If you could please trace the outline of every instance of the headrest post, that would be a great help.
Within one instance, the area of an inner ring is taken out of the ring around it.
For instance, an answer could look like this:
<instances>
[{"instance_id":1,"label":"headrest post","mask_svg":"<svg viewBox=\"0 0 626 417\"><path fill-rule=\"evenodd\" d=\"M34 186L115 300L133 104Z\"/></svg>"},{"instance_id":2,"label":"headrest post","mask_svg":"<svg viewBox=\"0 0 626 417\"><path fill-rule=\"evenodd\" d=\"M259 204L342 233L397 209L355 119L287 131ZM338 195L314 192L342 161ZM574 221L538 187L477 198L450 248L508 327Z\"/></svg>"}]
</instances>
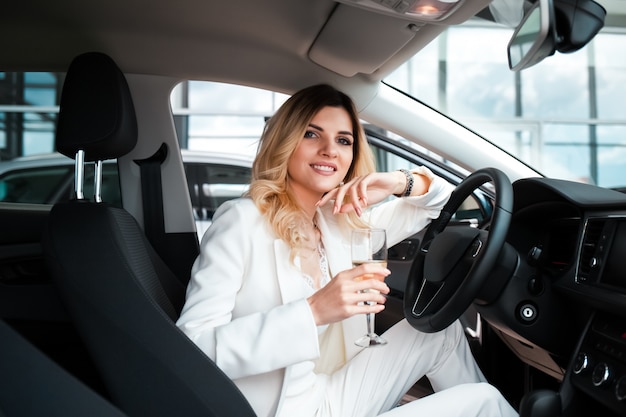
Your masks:
<instances>
[{"instance_id":1,"label":"headrest post","mask_svg":"<svg viewBox=\"0 0 626 417\"><path fill-rule=\"evenodd\" d=\"M102 160L98 160L95 162L94 177L94 200L97 204L102 202L101 188L102 190L102 180L103 164Z\"/></svg>"},{"instance_id":2,"label":"headrest post","mask_svg":"<svg viewBox=\"0 0 626 417\"><path fill-rule=\"evenodd\" d=\"M84 192L83 194L84 186L84 170L85 150L78 150L75 157L75 193L76 199L80 200L84 200Z\"/></svg>"}]
</instances>

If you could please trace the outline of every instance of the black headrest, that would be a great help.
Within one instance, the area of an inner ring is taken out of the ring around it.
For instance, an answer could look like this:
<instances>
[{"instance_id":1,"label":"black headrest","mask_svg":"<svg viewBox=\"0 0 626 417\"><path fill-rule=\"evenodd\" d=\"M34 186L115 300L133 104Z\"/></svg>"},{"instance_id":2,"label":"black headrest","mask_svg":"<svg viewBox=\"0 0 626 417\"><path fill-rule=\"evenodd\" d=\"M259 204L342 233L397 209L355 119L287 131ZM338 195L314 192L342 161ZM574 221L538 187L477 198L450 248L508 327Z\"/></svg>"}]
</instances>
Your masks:
<instances>
[{"instance_id":1,"label":"black headrest","mask_svg":"<svg viewBox=\"0 0 626 417\"><path fill-rule=\"evenodd\" d=\"M55 143L57 151L69 157L74 158L78 150L85 150L85 161L113 159L123 156L133 149L137 141L137 122L132 98L125 77L114 61L106 55L98 52L89 52L78 56L73 60L67 72L61 96Z\"/></svg>"}]
</instances>

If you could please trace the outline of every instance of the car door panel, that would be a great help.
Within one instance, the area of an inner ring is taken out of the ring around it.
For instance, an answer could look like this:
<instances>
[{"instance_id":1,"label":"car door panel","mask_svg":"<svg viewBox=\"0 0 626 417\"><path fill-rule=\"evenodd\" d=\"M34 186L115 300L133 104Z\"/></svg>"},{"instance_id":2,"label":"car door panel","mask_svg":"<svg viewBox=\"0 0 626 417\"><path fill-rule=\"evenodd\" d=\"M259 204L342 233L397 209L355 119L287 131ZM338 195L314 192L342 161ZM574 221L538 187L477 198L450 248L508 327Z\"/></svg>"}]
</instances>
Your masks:
<instances>
[{"instance_id":1,"label":"car door panel","mask_svg":"<svg viewBox=\"0 0 626 417\"><path fill-rule=\"evenodd\" d=\"M44 263L41 245L41 233L47 218L50 206L25 204L15 204L1 203L0 208L0 261L0 317L7 319L34 321L67 320L65 310L54 289Z\"/></svg>"}]
</instances>

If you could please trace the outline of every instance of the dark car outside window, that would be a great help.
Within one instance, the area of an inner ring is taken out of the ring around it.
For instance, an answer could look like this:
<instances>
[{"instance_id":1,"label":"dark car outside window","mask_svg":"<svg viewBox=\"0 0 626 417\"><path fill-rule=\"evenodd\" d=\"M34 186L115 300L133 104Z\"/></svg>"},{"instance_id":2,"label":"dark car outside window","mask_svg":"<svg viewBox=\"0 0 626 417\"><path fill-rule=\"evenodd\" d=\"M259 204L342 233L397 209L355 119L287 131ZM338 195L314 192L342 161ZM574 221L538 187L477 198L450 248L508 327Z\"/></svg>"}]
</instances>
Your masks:
<instances>
[{"instance_id":1,"label":"dark car outside window","mask_svg":"<svg viewBox=\"0 0 626 417\"><path fill-rule=\"evenodd\" d=\"M0 201L14 203L45 204L51 204L72 198L74 186L74 166L69 164L43 167L24 168L8 171L0 177ZM102 196L103 200L117 207L121 207L121 195L117 165L113 163L107 163L103 165ZM94 168L93 164L85 164L85 177L84 194L86 198L93 198L93 182Z\"/></svg>"}]
</instances>

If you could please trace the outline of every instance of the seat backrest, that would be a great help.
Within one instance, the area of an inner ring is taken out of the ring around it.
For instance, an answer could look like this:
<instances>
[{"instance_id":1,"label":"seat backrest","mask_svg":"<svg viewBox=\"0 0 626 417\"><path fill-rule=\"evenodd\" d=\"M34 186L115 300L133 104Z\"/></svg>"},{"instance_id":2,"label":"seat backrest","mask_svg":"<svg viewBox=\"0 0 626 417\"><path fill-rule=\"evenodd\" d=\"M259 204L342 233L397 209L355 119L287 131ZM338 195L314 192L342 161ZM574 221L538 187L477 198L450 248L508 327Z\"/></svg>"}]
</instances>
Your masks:
<instances>
[{"instance_id":1,"label":"seat backrest","mask_svg":"<svg viewBox=\"0 0 626 417\"><path fill-rule=\"evenodd\" d=\"M184 288L157 255L134 218L124 210L101 203L78 199L53 206L43 240L46 259L62 298L98 369L114 403L130 416L254 416L250 405L233 383L175 324L184 296ZM111 59L100 53L89 53L77 57L68 70L61 100L57 140L66 155L83 152L88 160L119 157L129 151L128 140L134 147L133 122L115 123L128 116L134 118L130 93L123 75ZM88 128L101 127L84 142L80 141L80 128L72 127L72 117L98 117L71 110L76 107L97 109L104 121L93 121ZM104 107L83 101L102 100L108 104ZM106 80L84 75L84 71L100 74ZM77 87L89 93L75 95L71 90ZM74 138L65 138L66 132L71 132ZM103 83L109 87L104 89L97 87ZM82 81L74 84L74 78Z\"/></svg>"},{"instance_id":2,"label":"seat backrest","mask_svg":"<svg viewBox=\"0 0 626 417\"><path fill-rule=\"evenodd\" d=\"M7 417L125 417L122 412L59 366L31 344L3 321L0 321L0 415Z\"/></svg>"}]
</instances>

